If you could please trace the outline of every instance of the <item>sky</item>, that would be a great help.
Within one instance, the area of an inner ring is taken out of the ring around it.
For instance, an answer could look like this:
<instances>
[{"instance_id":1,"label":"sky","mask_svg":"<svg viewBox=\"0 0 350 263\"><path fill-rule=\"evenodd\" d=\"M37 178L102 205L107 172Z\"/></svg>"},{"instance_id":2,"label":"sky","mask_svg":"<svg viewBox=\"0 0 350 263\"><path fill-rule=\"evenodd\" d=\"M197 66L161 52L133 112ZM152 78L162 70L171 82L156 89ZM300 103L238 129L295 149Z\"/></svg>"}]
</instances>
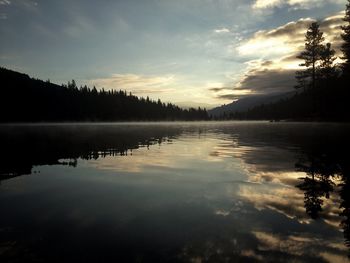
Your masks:
<instances>
[{"instance_id":1,"label":"sky","mask_svg":"<svg viewBox=\"0 0 350 263\"><path fill-rule=\"evenodd\" d=\"M208 108L229 103L242 97L254 94L267 94L292 90L295 83L294 74L300 62L295 57L304 48L304 35L309 25L315 20L319 21L326 38L337 50L337 56L341 56L339 49L341 42L340 35L346 0L134 0L41 0L0 0L0 66L25 73L33 77L61 84L73 79L80 85L95 86L99 89L122 89L139 96L175 103L181 106L204 106Z\"/></svg>"}]
</instances>

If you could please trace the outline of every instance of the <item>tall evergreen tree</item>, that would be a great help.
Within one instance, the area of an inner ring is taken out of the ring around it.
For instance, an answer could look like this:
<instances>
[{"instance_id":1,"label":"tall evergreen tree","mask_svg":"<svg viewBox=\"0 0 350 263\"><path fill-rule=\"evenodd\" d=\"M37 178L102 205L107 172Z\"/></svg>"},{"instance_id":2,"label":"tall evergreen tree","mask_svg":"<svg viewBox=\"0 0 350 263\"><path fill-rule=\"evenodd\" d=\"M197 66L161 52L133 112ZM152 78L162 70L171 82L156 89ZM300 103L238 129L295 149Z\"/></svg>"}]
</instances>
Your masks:
<instances>
[{"instance_id":1,"label":"tall evergreen tree","mask_svg":"<svg viewBox=\"0 0 350 263\"><path fill-rule=\"evenodd\" d=\"M335 53L336 53L334 49L332 49L331 43L327 43L322 50L320 56L320 65L319 67L321 79L329 80L333 79L337 77L337 71L334 62L336 59Z\"/></svg>"},{"instance_id":2,"label":"tall evergreen tree","mask_svg":"<svg viewBox=\"0 0 350 263\"><path fill-rule=\"evenodd\" d=\"M345 15L346 16L342 19L347 23L343 26L342 27L343 33L341 36L344 42L343 41L342 47L341 49L343 53L343 57L342 58L344 61L343 66L342 64L344 78L345 77L350 79L350 0L348 0L348 2L346 6Z\"/></svg>"},{"instance_id":3,"label":"tall evergreen tree","mask_svg":"<svg viewBox=\"0 0 350 263\"><path fill-rule=\"evenodd\" d=\"M324 47L322 43L324 40L323 33L320 31L318 22L315 22L310 25L305 35L305 50L300 53L297 58L305 60L303 61L305 62L299 65L307 68L301 72L297 72L297 80L299 84L297 88L301 87L301 85L306 85L314 89L316 85L317 77L317 68L321 58L321 54Z\"/></svg>"}]
</instances>

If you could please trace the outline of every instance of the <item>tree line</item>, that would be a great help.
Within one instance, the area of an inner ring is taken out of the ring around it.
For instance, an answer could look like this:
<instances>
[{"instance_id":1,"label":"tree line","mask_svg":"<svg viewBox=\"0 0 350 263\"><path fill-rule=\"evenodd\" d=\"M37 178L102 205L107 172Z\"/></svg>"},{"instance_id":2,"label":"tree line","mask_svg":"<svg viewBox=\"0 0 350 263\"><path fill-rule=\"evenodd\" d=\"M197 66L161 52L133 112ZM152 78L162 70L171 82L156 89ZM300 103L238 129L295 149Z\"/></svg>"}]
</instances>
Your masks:
<instances>
[{"instance_id":1,"label":"tree line","mask_svg":"<svg viewBox=\"0 0 350 263\"><path fill-rule=\"evenodd\" d=\"M272 103L259 105L243 112L235 112L227 113L223 117L227 119L272 119L277 120L281 119L300 120L348 121L350 120L350 115L348 114L350 93L348 87L350 79L350 0L348 0L346 7L344 20L345 24L342 28L343 33L341 35L343 42L341 47L342 55L341 57L342 63L336 64L336 52L332 47L332 43L324 43L325 39L321 30L318 22L311 23L305 35L305 49L296 57L304 61L299 65L302 69L297 71L295 76L297 82L295 95L291 97Z\"/></svg>"},{"instance_id":2,"label":"tree line","mask_svg":"<svg viewBox=\"0 0 350 263\"><path fill-rule=\"evenodd\" d=\"M86 86L77 86L74 80L70 81L67 85L57 85L50 82L31 78L27 75L3 68L0 68L1 89L0 104L0 122L38 122L87 121L156 121L165 120L169 121L178 120L208 120L208 115L206 109L198 108L183 109L171 103L165 103L160 100L153 100L149 98L138 97L121 90L97 90L96 87L90 88Z\"/></svg>"}]
</instances>

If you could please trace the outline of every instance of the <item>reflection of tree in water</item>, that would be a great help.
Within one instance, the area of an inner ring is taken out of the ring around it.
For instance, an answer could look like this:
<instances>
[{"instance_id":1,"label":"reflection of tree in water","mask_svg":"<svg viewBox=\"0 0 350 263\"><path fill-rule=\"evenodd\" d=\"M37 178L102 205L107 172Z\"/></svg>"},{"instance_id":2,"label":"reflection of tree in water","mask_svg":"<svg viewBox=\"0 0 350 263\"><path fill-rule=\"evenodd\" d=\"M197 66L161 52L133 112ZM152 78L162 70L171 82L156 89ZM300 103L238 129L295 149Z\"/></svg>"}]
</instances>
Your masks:
<instances>
[{"instance_id":1,"label":"reflection of tree in water","mask_svg":"<svg viewBox=\"0 0 350 263\"><path fill-rule=\"evenodd\" d=\"M343 221L342 219L341 226L342 226L345 239L345 243L349 248L350 246L350 180L348 171L348 167L347 165L343 167L343 176L342 180L340 193L341 201L340 208L342 209L341 216L343 216Z\"/></svg>"},{"instance_id":2,"label":"reflection of tree in water","mask_svg":"<svg viewBox=\"0 0 350 263\"><path fill-rule=\"evenodd\" d=\"M155 128L151 126L143 125L126 126L120 125L54 125L44 126L9 126L1 127L0 132L0 143L1 147L0 156L0 181L14 177L27 174L31 174L33 166L44 165L67 165L76 167L78 158L88 160L102 158L109 156L123 156L132 155L132 150L156 144L160 144L178 136L181 132L180 128L163 126Z\"/></svg>"},{"instance_id":3,"label":"reflection of tree in water","mask_svg":"<svg viewBox=\"0 0 350 263\"><path fill-rule=\"evenodd\" d=\"M325 156L319 157L313 157L308 160L300 160L296 165L296 169L306 173L306 177L300 178L303 182L296 186L304 192L304 203L306 211L309 216L314 219L318 218L319 214L322 210L322 206L324 202L322 198L329 198L331 193L334 189L335 185L332 178L338 174L338 166L332 164L327 162Z\"/></svg>"},{"instance_id":4,"label":"reflection of tree in water","mask_svg":"<svg viewBox=\"0 0 350 263\"><path fill-rule=\"evenodd\" d=\"M350 179L349 177L347 160L344 160L344 156L332 156L328 154L312 154L306 159L302 159L295 165L297 170L300 171L305 172L306 176L302 178L298 178L303 181L296 186L304 192L304 204L306 212L312 219L317 219L322 211L322 206L324 203L323 198L329 198L331 193L334 192L335 187L339 187L339 195L341 199L340 205L341 211L340 216L342 217L341 226L342 227L346 246L350 248ZM335 179L338 179L338 184L335 183Z\"/></svg>"}]
</instances>

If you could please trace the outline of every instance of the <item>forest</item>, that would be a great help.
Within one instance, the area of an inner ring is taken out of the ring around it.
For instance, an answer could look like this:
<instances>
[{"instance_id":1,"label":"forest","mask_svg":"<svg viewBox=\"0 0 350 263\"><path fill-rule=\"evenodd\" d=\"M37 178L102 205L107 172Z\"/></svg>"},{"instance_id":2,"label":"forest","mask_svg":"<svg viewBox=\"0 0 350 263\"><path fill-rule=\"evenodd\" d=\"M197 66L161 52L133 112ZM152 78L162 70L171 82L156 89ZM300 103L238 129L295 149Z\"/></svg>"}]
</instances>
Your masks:
<instances>
[{"instance_id":1,"label":"forest","mask_svg":"<svg viewBox=\"0 0 350 263\"><path fill-rule=\"evenodd\" d=\"M50 82L31 78L27 75L3 68L0 68L1 89L0 108L0 122L4 123L15 122L67 122L82 121L86 122L91 121L157 121L164 120L168 121L179 120L208 120L208 115L205 109L197 108L183 109L171 103L164 103L160 100L155 101L148 98L140 98L124 91L108 90L97 90L96 87L90 88L86 86L82 86L78 88L74 80L70 81L67 85L57 85Z\"/></svg>"}]
</instances>

